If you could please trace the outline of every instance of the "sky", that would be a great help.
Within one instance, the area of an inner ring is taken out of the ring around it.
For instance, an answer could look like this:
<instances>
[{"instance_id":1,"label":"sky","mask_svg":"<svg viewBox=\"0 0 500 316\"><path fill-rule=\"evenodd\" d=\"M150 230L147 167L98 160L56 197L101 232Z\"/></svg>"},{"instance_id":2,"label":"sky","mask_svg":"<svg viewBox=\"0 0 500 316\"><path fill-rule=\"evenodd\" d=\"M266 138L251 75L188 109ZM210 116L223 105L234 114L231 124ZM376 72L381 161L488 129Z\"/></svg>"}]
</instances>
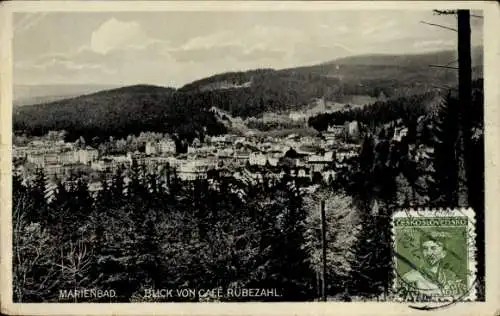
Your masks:
<instances>
[{"instance_id":1,"label":"sky","mask_svg":"<svg viewBox=\"0 0 500 316\"><path fill-rule=\"evenodd\" d=\"M99 84L114 85L149 84L178 87L198 79L218 73L259 68L273 68L277 69L316 64L347 56L369 54L404 54L456 49L456 32L423 24L420 20L456 28L456 16L436 16L430 11L336 11L244 11L124 12L77 12L15 13L13 42L14 84L19 85L56 84ZM482 19L472 18L472 40L474 45L482 45Z\"/></svg>"}]
</instances>

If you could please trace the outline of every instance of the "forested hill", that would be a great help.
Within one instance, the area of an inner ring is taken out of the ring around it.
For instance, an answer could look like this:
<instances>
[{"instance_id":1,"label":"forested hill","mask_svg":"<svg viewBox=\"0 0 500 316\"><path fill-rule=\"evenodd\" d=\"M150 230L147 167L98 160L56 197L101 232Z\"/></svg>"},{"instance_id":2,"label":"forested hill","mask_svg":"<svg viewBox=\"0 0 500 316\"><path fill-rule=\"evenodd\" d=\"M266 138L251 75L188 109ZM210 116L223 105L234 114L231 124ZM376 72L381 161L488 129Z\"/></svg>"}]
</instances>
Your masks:
<instances>
[{"instance_id":1,"label":"forested hill","mask_svg":"<svg viewBox=\"0 0 500 316\"><path fill-rule=\"evenodd\" d=\"M225 127L218 122L214 115L207 109L183 100L183 96L175 93L176 89L145 85L137 85L104 91L69 99L42 104L14 108L14 130L26 132L31 135L42 135L50 130L66 130L70 139L77 138L83 136L90 139L95 137L104 138L111 136L126 136L130 134L138 134L142 131L154 131L179 134L182 138L189 139L202 135L205 131L209 134L225 133Z\"/></svg>"},{"instance_id":2,"label":"forested hill","mask_svg":"<svg viewBox=\"0 0 500 316\"><path fill-rule=\"evenodd\" d=\"M380 55L351 57L312 66L277 70L265 69L219 74L193 82L177 90L169 88L147 85L138 85L109 90L48 103L14 108L14 128L32 135L41 135L50 130L67 130L70 138L82 136L91 137L125 136L143 131L153 131L178 134L185 138L190 139L208 134L225 133L225 127L209 109L216 107L236 117L246 118L272 112L277 113L306 110L318 98L342 104L350 103L353 96L359 99L392 100L432 92L438 87L456 86L457 74L455 70L429 67L430 64L446 65L456 59L454 51L416 55L394 56ZM476 77L482 75L482 48L474 48L472 56ZM362 106L373 101L363 101Z\"/></svg>"},{"instance_id":3,"label":"forested hill","mask_svg":"<svg viewBox=\"0 0 500 316\"><path fill-rule=\"evenodd\" d=\"M403 97L391 100L379 101L361 108L357 108L329 113L323 113L309 118L308 125L319 131L325 131L330 125L340 125L354 120L362 123L366 126L373 127L401 119L411 132L415 130L419 118L433 118L441 109L444 100L449 95L453 98L457 98L458 90L456 87L452 89L444 91L435 91ZM473 103L469 113L471 120L477 123L482 120L483 112L483 103L482 99L483 91L483 79L479 78L472 82L472 97Z\"/></svg>"},{"instance_id":4,"label":"forested hill","mask_svg":"<svg viewBox=\"0 0 500 316\"><path fill-rule=\"evenodd\" d=\"M433 91L438 87L454 86L457 82L457 73L453 69L433 68L428 65L452 65L456 57L456 51L442 51L431 53L412 55L369 55L344 58L316 65L279 70L265 69L219 74L193 82L182 87L179 91L194 93L211 104L230 112L234 116L254 116L267 111L273 112L302 109L315 98L323 97L328 101L349 102L349 95L396 98ZM475 77L482 77L483 54L482 47L475 47L472 52L474 73Z\"/></svg>"}]
</instances>

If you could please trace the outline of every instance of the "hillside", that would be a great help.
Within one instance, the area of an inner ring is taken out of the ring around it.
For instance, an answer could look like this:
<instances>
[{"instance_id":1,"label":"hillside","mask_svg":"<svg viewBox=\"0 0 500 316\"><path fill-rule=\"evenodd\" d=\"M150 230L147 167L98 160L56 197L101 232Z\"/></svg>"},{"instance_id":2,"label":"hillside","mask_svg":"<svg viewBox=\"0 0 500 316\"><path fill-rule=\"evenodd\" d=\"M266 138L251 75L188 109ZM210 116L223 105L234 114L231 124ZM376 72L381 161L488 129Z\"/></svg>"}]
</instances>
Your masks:
<instances>
[{"instance_id":1,"label":"hillside","mask_svg":"<svg viewBox=\"0 0 500 316\"><path fill-rule=\"evenodd\" d=\"M308 107L317 98L323 98L327 101L343 103L350 103L355 100L366 99L370 103L382 98L395 98L428 92L440 87L456 86L457 74L455 70L428 67L432 64L439 65L448 64L456 59L456 51L443 51L439 52L414 55L369 55L344 58L316 65L279 70L263 69L219 74L193 82L182 87L180 91L196 94L212 106L217 106L235 116L257 116L265 112L276 112L302 110ZM482 77L482 47L475 47L472 52L475 77Z\"/></svg>"},{"instance_id":2,"label":"hillside","mask_svg":"<svg viewBox=\"0 0 500 316\"><path fill-rule=\"evenodd\" d=\"M436 52L432 52L419 54L399 55L380 54L360 55L340 58L335 60L324 63L326 65L336 64L349 65L361 65L374 66L379 65L388 66L413 67L419 67L434 64L443 65L448 63L453 60L458 58L456 51L440 51ZM483 62L483 50L481 46L472 47L471 54L474 65L481 65Z\"/></svg>"},{"instance_id":3,"label":"hillside","mask_svg":"<svg viewBox=\"0 0 500 316\"><path fill-rule=\"evenodd\" d=\"M179 134L183 138L193 138L203 133L206 128L208 134L225 132L224 126L218 122L212 113L196 104L182 101L179 95L174 95L175 89L145 85L132 86L103 91L87 95L44 104L19 107L14 108L14 130L23 131L33 135L41 135L50 130L66 130L70 139L74 139L82 135L87 138L99 137L104 138L111 136L126 136L130 134L136 134L146 130Z\"/></svg>"},{"instance_id":4,"label":"hillside","mask_svg":"<svg viewBox=\"0 0 500 316\"><path fill-rule=\"evenodd\" d=\"M14 108L14 127L16 131L22 130L29 134L39 135L51 130L68 130L70 139L83 135L89 137L125 136L146 131L175 133L189 139L207 134L223 133L229 130L243 134L250 129L269 131L280 129L305 129L309 119L322 113L345 109L356 109L366 105L389 100L403 100L408 97L432 93L439 88L457 86L457 72L449 69L431 68L429 64L444 65L456 59L455 52L447 51L417 55L373 55L344 58L317 65L278 70L264 69L219 74L192 82L177 90L170 88L147 85L139 85L113 89L47 103ZM473 61L475 77L482 77L482 48L473 48Z\"/></svg>"}]
</instances>

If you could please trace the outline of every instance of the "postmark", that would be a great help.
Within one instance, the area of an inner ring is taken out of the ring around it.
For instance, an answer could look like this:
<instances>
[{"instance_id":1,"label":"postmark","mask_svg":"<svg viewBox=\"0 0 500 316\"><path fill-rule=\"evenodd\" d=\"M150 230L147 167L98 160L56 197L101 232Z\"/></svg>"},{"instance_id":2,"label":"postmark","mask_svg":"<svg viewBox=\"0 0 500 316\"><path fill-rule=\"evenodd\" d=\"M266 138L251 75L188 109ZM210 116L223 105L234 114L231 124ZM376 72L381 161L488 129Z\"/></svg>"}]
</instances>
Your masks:
<instances>
[{"instance_id":1,"label":"postmark","mask_svg":"<svg viewBox=\"0 0 500 316\"><path fill-rule=\"evenodd\" d=\"M392 220L394 277L393 284L393 290L397 300L405 302L445 302L474 301L476 297L476 290L475 279L476 275L474 213L472 209L426 209L398 211L394 214Z\"/></svg>"}]
</instances>

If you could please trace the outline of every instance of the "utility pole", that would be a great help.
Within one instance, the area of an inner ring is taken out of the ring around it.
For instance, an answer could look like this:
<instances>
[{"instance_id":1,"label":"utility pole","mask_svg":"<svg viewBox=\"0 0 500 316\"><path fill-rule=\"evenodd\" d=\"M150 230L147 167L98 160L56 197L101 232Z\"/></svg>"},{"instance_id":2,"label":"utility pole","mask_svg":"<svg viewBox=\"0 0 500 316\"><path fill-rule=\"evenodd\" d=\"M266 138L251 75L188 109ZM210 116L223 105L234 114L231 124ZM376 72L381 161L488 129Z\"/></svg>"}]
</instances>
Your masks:
<instances>
[{"instance_id":1,"label":"utility pole","mask_svg":"<svg viewBox=\"0 0 500 316\"><path fill-rule=\"evenodd\" d=\"M458 58L459 70L459 116L459 144L458 153L459 157L458 161L459 165L458 175L459 179L458 206L465 207L469 205L469 194L468 190L470 178L469 172L470 156L470 115L472 99L472 77L471 54L471 39L470 14L470 10L457 10L458 22Z\"/></svg>"},{"instance_id":2,"label":"utility pole","mask_svg":"<svg viewBox=\"0 0 500 316\"><path fill-rule=\"evenodd\" d=\"M325 201L321 200L321 230L322 252L322 300L326 302L326 248L326 228L325 207Z\"/></svg>"},{"instance_id":3,"label":"utility pole","mask_svg":"<svg viewBox=\"0 0 500 316\"><path fill-rule=\"evenodd\" d=\"M429 65L432 67L454 69L458 70L459 93L458 108L458 120L457 142L455 150L455 156L457 160L457 176L458 180L457 187L457 203L459 207L466 207L470 205L469 200L469 189L472 185L470 172L471 156L471 136L470 115L472 104L472 77L471 44L470 10L460 9L462 10L434 10L435 13L441 15L457 15L457 29L437 24L421 21L422 23L443 28L457 32L458 48L458 67L452 67L448 65ZM482 18L480 15L475 17Z\"/></svg>"}]
</instances>

